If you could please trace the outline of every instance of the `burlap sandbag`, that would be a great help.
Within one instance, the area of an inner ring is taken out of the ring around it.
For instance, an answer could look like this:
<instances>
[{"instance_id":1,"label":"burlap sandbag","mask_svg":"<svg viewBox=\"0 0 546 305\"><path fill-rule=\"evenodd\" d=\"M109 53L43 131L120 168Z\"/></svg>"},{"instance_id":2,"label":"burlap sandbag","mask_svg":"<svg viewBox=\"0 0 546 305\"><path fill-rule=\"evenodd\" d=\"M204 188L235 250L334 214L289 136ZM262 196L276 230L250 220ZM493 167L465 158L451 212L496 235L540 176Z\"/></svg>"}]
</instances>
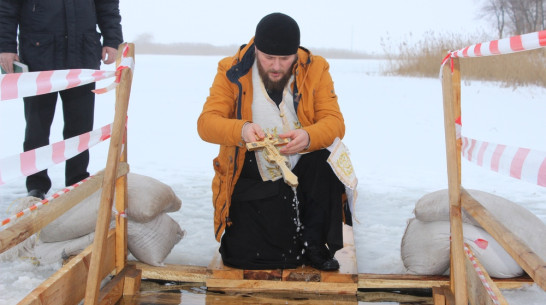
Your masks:
<instances>
[{"instance_id":1,"label":"burlap sandbag","mask_svg":"<svg viewBox=\"0 0 546 305\"><path fill-rule=\"evenodd\" d=\"M401 257L408 273L423 275L440 275L448 272L450 261L450 225L448 221L440 221L424 222L414 218L409 221L403 237L401 247ZM523 274L523 270L500 245L487 232L480 228L471 224L463 223L463 228L464 242L468 244L475 256L481 263L487 271L490 276L497 278L509 278L519 276Z\"/></svg>"},{"instance_id":2,"label":"burlap sandbag","mask_svg":"<svg viewBox=\"0 0 546 305\"><path fill-rule=\"evenodd\" d=\"M471 196L477 200L500 222L514 234L527 244L535 253L546 260L546 244L543 237L546 236L546 225L535 215L523 207L511 201L499 196L486 192L478 190L467 190ZM417 203L414 211L416 218L422 221L449 221L449 203L448 190L444 189L424 195ZM463 222L475 225L481 227L471 216L466 213L463 208L462 218Z\"/></svg>"},{"instance_id":3,"label":"burlap sandbag","mask_svg":"<svg viewBox=\"0 0 546 305\"><path fill-rule=\"evenodd\" d=\"M181 229L178 223L167 214L163 213L149 222L145 223L140 223L132 221L128 221L128 250L140 261L155 266L162 266L164 260L171 251L174 246L184 237L185 231Z\"/></svg>"},{"instance_id":4,"label":"burlap sandbag","mask_svg":"<svg viewBox=\"0 0 546 305\"><path fill-rule=\"evenodd\" d=\"M126 212L129 220L139 222L149 222L160 214L170 212L178 211L181 207L181 200L176 195L170 186L150 177L132 173L128 173L128 207ZM40 235L40 239L45 242L56 242L74 239L88 234L94 232L99 208L101 193L100 189L72 208L60 217L42 229ZM112 213L112 220L115 214Z\"/></svg>"}]
</instances>

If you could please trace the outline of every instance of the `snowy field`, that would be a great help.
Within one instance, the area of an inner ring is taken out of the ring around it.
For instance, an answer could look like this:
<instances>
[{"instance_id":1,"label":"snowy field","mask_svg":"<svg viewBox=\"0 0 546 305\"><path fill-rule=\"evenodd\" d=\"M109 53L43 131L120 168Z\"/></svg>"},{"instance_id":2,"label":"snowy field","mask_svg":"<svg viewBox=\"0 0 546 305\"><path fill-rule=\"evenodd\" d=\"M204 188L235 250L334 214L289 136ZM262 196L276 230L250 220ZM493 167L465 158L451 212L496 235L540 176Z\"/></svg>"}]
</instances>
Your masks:
<instances>
[{"instance_id":1,"label":"snowy field","mask_svg":"<svg viewBox=\"0 0 546 305\"><path fill-rule=\"evenodd\" d=\"M348 146L359 181L356 215L359 222L354 225L359 273L405 273L400 256L400 244L408 219L412 218L415 203L422 195L447 187L441 83L439 79L381 76L382 62L375 60L330 60L332 74L347 128L344 143ZM182 210L170 214L187 232L186 237L175 246L165 263L207 266L218 246L213 235L213 214L210 185L213 174L212 159L217 155L218 146L201 141L196 130L196 122L215 74L219 57L137 55L128 118L128 158L132 172L153 177L171 186L182 201ZM495 83L463 82L462 101L463 135L485 141L546 151L544 116L546 112L546 89L534 87L516 88L501 88ZM511 200L525 207L546 223L546 188L494 173L463 160L462 169L462 183L465 188L487 191ZM15 304L56 270L58 265L35 266L29 259L0 262L0 304ZM22 152L24 121L22 100L0 101L0 158ZM15 212L9 208L14 199L25 196L24 178L0 186L0 216L3 220ZM503 292L511 305L546 304L546 293L534 285L516 290ZM95 129L112 122L115 96L112 92L97 97ZM94 173L104 168L108 141L91 149L90 173ZM64 187L64 165L59 165L50 169L54 192ZM59 110L52 131L51 142L62 140L62 116ZM99 87L109 85L111 79L99 83ZM106 66L103 70L114 70L113 66Z\"/></svg>"}]
</instances>

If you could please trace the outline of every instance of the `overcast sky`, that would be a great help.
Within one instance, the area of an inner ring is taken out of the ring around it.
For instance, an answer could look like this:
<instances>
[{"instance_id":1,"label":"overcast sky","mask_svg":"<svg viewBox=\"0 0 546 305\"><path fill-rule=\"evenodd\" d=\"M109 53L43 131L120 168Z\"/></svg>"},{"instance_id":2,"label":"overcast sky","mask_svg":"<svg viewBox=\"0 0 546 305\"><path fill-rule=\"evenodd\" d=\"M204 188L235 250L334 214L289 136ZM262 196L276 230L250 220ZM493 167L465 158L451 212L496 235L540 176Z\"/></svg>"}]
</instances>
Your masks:
<instances>
[{"instance_id":1,"label":"overcast sky","mask_svg":"<svg viewBox=\"0 0 546 305\"><path fill-rule=\"evenodd\" d=\"M208 43L219 46L246 43L254 34L256 25L263 16L276 11L285 13L293 17L299 23L301 34L301 45L309 48L318 47L338 48L364 52L381 52L380 42L382 37L397 41L408 38L411 32L413 39L420 39L428 31L458 33L469 33L486 29L490 32L490 23L478 19L480 5L485 0L461 0L457 1L439 0L322 0L230 1L212 0L196 1L170 0L121 0L120 7L125 40L131 42L143 34L150 34L155 42L185 42Z\"/></svg>"}]
</instances>

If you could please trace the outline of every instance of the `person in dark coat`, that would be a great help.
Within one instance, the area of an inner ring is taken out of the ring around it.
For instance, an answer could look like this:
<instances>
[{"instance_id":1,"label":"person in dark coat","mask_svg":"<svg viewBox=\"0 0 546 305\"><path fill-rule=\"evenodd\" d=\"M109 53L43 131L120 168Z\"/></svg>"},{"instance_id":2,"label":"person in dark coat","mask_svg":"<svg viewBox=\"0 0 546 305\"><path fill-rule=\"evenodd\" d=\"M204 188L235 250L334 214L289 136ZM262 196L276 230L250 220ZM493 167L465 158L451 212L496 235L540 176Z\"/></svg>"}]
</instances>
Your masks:
<instances>
[{"instance_id":1,"label":"person in dark coat","mask_svg":"<svg viewBox=\"0 0 546 305\"><path fill-rule=\"evenodd\" d=\"M106 64L112 64L116 58L118 45L123 42L119 4L118 0L0 0L0 66L9 73L13 72L13 61L19 61L27 65L30 71L39 71L73 69L100 69L101 59ZM58 93L62 100L64 124L63 137L67 139L91 131L93 127L94 115L94 93L90 91L95 89L95 83L89 84L53 93L24 98L24 113L26 122L25 137L23 147L25 151L48 145L51 125L53 120ZM89 152L87 150L66 161L65 182L67 186L78 182L88 177ZM51 181L46 170L27 177L26 184L29 195L43 199L51 187Z\"/></svg>"}]
</instances>

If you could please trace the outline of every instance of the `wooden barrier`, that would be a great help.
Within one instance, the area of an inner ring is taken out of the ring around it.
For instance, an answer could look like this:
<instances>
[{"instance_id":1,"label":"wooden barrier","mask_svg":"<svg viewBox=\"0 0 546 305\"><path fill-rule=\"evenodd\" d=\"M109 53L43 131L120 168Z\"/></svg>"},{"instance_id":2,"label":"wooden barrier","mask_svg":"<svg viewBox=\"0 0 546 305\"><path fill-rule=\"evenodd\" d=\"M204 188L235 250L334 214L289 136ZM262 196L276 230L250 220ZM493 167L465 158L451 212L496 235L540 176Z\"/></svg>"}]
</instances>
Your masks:
<instances>
[{"instance_id":1,"label":"wooden barrier","mask_svg":"<svg viewBox=\"0 0 546 305\"><path fill-rule=\"evenodd\" d=\"M86 305L105 304L115 304L125 295L129 296L137 294L140 288L141 272L132 265L126 266L127 248L127 221L124 216L127 208L127 175L129 168L127 161L126 120L132 80L132 69L120 69L120 82L116 90L116 100L114 120L111 136L107 162L105 170L66 194L50 202L55 203L44 207L0 232L0 251L4 251L25 240L100 188L102 188L101 198L93 244L71 260L21 301L20 305L34 304L39 305L77 304L83 299ZM122 56L134 58L134 44L121 44L118 49L117 67L120 65ZM114 192L116 197L116 229L109 229ZM113 272L117 274L101 289L99 288L104 279Z\"/></svg>"},{"instance_id":2,"label":"wooden barrier","mask_svg":"<svg viewBox=\"0 0 546 305\"><path fill-rule=\"evenodd\" d=\"M116 187L116 181L114 174L117 170L120 160L120 156L122 152L122 146L126 146L126 122L132 79L132 69L122 69L121 74L120 82L116 90L116 97L115 112L113 126L102 188L101 198L94 238L92 255L85 296L85 305L94 305L98 304L101 280L102 282L101 271L105 257L107 234L110 223L112 206ZM125 248L116 252L119 255L124 255L117 260L118 270L124 267L126 258L126 228L122 228L122 236L117 237L121 239L116 246ZM130 44L126 57L134 58L134 45ZM125 45L121 45L118 50L118 66L124 50ZM120 185L125 188L122 195L117 199L126 199L126 181ZM126 201L120 205L124 213L126 208ZM116 221L126 226L126 222L118 218ZM122 158L127 157L125 151Z\"/></svg>"},{"instance_id":3,"label":"wooden barrier","mask_svg":"<svg viewBox=\"0 0 546 305\"><path fill-rule=\"evenodd\" d=\"M467 300L466 279L464 263L463 238L460 197L461 181L461 139L456 137L456 128L455 122L461 115L460 102L461 104L459 61L455 57L453 60L453 73L449 72L450 67L446 64L443 69L442 78L444 109L444 118L448 179L450 211L451 249L450 274L451 278L450 283L451 289L455 296L456 305L467 305Z\"/></svg>"},{"instance_id":4,"label":"wooden barrier","mask_svg":"<svg viewBox=\"0 0 546 305\"><path fill-rule=\"evenodd\" d=\"M469 300L472 304L507 304L495 283L489 279L487 272L481 267L480 276L484 277L486 282L479 280L476 269L468 267L468 256L464 254L461 208L463 208L500 244L543 290L546 290L546 263L531 250L517 237L500 223L477 201L469 195L467 191L462 188L461 181L461 137L457 133L456 122L461 120L461 81L459 65L459 59L451 56L451 68L449 64L442 66L442 82L447 165L450 210L451 248L451 271L449 287L449 293L444 289L435 289L439 299L434 304L446 304L467 305Z\"/></svg>"}]
</instances>

